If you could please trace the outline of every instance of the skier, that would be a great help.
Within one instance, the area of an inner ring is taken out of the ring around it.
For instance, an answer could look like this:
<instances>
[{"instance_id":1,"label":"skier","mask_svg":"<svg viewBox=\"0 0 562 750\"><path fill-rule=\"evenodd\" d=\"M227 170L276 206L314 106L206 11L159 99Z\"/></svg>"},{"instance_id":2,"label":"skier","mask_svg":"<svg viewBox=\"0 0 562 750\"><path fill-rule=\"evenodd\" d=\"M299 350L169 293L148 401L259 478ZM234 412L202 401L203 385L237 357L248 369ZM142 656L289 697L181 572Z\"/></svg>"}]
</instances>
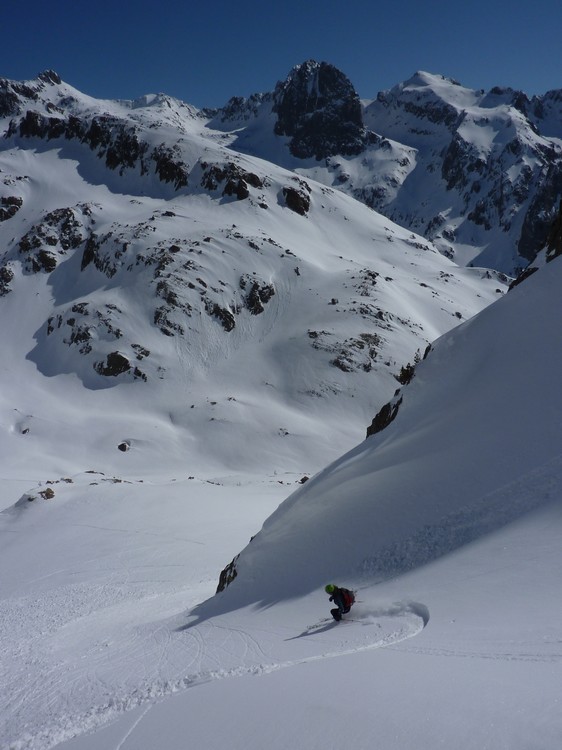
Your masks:
<instances>
[{"instance_id":1,"label":"skier","mask_svg":"<svg viewBox=\"0 0 562 750\"><path fill-rule=\"evenodd\" d=\"M342 587L338 587L333 584L327 584L325 588L326 593L330 594L330 601L333 601L336 607L330 611L333 617L336 621L342 620L342 615L348 613L355 600L355 595L353 591Z\"/></svg>"}]
</instances>

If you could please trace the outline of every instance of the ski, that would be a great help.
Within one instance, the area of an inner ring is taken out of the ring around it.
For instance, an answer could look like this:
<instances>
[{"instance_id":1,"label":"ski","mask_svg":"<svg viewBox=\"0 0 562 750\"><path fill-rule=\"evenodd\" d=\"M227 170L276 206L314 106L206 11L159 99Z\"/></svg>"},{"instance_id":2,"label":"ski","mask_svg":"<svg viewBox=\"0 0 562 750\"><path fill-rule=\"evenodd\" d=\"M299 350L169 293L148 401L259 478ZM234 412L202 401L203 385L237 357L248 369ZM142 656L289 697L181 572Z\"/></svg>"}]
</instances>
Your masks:
<instances>
[{"instance_id":1,"label":"ski","mask_svg":"<svg viewBox=\"0 0 562 750\"><path fill-rule=\"evenodd\" d=\"M334 620L333 619L332 617L327 617L322 619L316 623L312 625L308 625L305 630L311 630L322 626Z\"/></svg>"}]
</instances>

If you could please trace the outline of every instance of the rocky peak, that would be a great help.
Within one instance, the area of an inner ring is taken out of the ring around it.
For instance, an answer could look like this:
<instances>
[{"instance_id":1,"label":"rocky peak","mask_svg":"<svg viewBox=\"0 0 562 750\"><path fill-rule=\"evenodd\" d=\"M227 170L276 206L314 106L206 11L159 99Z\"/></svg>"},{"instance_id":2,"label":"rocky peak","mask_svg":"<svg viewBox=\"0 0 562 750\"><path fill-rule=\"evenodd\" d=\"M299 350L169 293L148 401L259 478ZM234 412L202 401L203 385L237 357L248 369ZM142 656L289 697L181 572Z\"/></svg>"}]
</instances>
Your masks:
<instances>
[{"instance_id":1,"label":"rocky peak","mask_svg":"<svg viewBox=\"0 0 562 750\"><path fill-rule=\"evenodd\" d=\"M49 69L49 70L44 71L38 75L39 80L40 80L44 83L54 85L61 85L62 81L61 77L53 70Z\"/></svg>"},{"instance_id":2,"label":"rocky peak","mask_svg":"<svg viewBox=\"0 0 562 750\"><path fill-rule=\"evenodd\" d=\"M390 115L390 122L406 119L410 121L418 120L415 126L409 125L409 132L423 140L429 137L434 138L437 133L454 132L465 108L473 106L476 101L476 92L464 87L455 80L442 76L419 71L410 78L387 91L379 93L376 100L367 108L367 121L372 128L373 123ZM394 138L403 137L403 132L386 131L382 122L382 135ZM416 142L419 138L413 137Z\"/></svg>"},{"instance_id":3,"label":"rocky peak","mask_svg":"<svg viewBox=\"0 0 562 750\"><path fill-rule=\"evenodd\" d=\"M314 157L319 160L336 154L351 155L361 153L369 139L363 124L361 103L357 93L348 78L334 66L327 63L310 60L294 68L285 81L277 84L273 96L274 103L273 110L277 115L275 130L276 135L291 136L290 149L292 154L300 158Z\"/></svg>"},{"instance_id":4,"label":"rocky peak","mask_svg":"<svg viewBox=\"0 0 562 750\"><path fill-rule=\"evenodd\" d=\"M247 98L239 96L235 96L230 99L224 107L217 111L217 118L213 125L219 127L223 123L233 125L240 122L244 123L257 117L260 108L264 102L268 102L271 98L271 94L264 94L256 93Z\"/></svg>"},{"instance_id":5,"label":"rocky peak","mask_svg":"<svg viewBox=\"0 0 562 750\"><path fill-rule=\"evenodd\" d=\"M39 87L33 83L29 84L24 82L16 82L6 79L0 79L0 118L11 116L18 114L22 111L25 103L31 101L35 102L38 98Z\"/></svg>"},{"instance_id":6,"label":"rocky peak","mask_svg":"<svg viewBox=\"0 0 562 750\"><path fill-rule=\"evenodd\" d=\"M532 103L524 92L507 87L503 87L495 86L485 95L479 103L481 107L488 108L492 108L504 105L513 107L527 117Z\"/></svg>"}]
</instances>

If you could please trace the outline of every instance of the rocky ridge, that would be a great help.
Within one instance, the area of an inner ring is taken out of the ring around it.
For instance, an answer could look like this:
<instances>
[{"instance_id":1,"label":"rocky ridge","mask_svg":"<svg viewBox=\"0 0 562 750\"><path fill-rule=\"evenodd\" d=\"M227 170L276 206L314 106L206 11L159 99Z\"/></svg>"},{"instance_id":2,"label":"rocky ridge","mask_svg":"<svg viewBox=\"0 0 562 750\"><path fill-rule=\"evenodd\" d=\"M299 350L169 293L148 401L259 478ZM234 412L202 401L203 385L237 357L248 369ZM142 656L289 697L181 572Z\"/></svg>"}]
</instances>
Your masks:
<instances>
[{"instance_id":1,"label":"rocky ridge","mask_svg":"<svg viewBox=\"0 0 562 750\"><path fill-rule=\"evenodd\" d=\"M544 244L562 192L562 95L560 90L529 98L522 92L496 87L489 92L469 90L452 79L421 72L362 106L349 79L328 64L310 61L294 68L285 81L278 84L273 93L254 100L253 116L249 114L247 100L231 100L225 111L231 119L237 106L246 115L245 126L252 134L256 128L272 127L276 134L287 137L287 157L283 164L347 193L401 225L435 242L441 252L462 264L484 265L514 275L527 265ZM235 146L252 151L254 142L241 137L238 118ZM224 129L228 129L227 118L218 115ZM272 112L270 120L262 116L265 110Z\"/></svg>"},{"instance_id":2,"label":"rocky ridge","mask_svg":"<svg viewBox=\"0 0 562 750\"><path fill-rule=\"evenodd\" d=\"M468 89L452 79L421 72L363 105L349 78L331 64L309 60L295 68L268 93L232 98L222 110L198 110L163 95L118 104L89 101L86 107L78 92L64 84L54 71L47 71L31 82L0 81L0 114L9 122L4 136L31 140L77 142L86 146L113 171L156 178L172 195L189 187L190 175L201 152L193 148L190 124L197 122L200 136L269 160L349 194L399 224L433 241L441 252L462 265L483 265L514 276L534 259L538 249L544 245L562 193L562 92L556 91L529 98L523 92L496 87L488 92ZM229 176L225 183L226 194L247 197L247 189L238 177ZM0 221L18 208L4 203L18 196L2 196ZM162 125L172 126L179 136L173 140L157 138ZM274 140L285 142L285 150L270 147Z\"/></svg>"}]
</instances>

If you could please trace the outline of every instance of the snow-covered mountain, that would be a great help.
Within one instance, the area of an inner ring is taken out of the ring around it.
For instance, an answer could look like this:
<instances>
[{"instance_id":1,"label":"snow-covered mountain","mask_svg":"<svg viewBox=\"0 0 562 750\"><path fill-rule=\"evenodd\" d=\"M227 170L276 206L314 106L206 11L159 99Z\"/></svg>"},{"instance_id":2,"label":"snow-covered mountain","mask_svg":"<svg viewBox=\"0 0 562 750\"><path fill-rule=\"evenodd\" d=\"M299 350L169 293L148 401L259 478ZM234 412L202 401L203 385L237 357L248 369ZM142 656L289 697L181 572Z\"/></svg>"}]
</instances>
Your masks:
<instances>
[{"instance_id":1,"label":"snow-covered mountain","mask_svg":"<svg viewBox=\"0 0 562 750\"><path fill-rule=\"evenodd\" d=\"M350 196L266 161L233 151L200 112L162 95L131 102L108 102L89 99L49 72L26 84L5 82L1 108L0 188L2 205L0 274L2 319L14 322L2 328L3 349L11 353L5 364L2 391L2 450L16 484L20 475L20 439L26 439L25 461L35 463L38 477L50 476L54 461L59 477L76 465L111 472L140 472L155 463L167 477L181 456L188 473L236 471L260 464L272 471L311 474L359 440L372 416L393 394L403 366L421 356L430 341L501 296L509 279L490 270L461 268L438 252L432 243L390 222ZM97 455L102 444L103 462L93 467L85 456Z\"/></svg>"},{"instance_id":2,"label":"snow-covered mountain","mask_svg":"<svg viewBox=\"0 0 562 750\"><path fill-rule=\"evenodd\" d=\"M441 252L460 263L486 266L512 274L525 267L543 245L562 193L562 91L552 91L530 98L522 92L497 87L488 92L471 90L444 76L420 72L371 101L361 102L351 82L330 64L310 61L296 67L270 94L243 99L235 98L217 114L213 127L221 126L234 138L233 146L249 153L272 156L271 133L285 136L286 148L277 148L277 162L352 195L396 222L434 242Z\"/></svg>"},{"instance_id":3,"label":"snow-covered mountain","mask_svg":"<svg viewBox=\"0 0 562 750\"><path fill-rule=\"evenodd\" d=\"M222 112L203 112L163 95L122 102L92 100L48 71L34 81L0 84L0 337L4 354L0 374L0 451L3 458L0 524L0 746L14 750L185 749L186 742L202 748L381 747L391 750L447 747L552 750L560 745L560 485L559 309L561 216L550 231L549 244L521 282L505 295L509 278L493 270L459 265L442 253L443 246L392 222L356 198L349 179L332 186L331 159L359 170L366 153L402 153L410 147L420 187L422 150L377 133L343 75L313 63L298 68L270 94L234 101ZM358 590L350 621L334 625L323 586L330 580ZM466 90L425 74L403 87L459 94L455 106L469 108ZM535 109L554 144L555 95ZM395 204L405 206L410 182L404 179ZM231 584L214 597L220 570L232 559L221 580ZM320 130L331 153L317 160ZM313 104L300 95L313 77Z\"/></svg>"}]
</instances>

